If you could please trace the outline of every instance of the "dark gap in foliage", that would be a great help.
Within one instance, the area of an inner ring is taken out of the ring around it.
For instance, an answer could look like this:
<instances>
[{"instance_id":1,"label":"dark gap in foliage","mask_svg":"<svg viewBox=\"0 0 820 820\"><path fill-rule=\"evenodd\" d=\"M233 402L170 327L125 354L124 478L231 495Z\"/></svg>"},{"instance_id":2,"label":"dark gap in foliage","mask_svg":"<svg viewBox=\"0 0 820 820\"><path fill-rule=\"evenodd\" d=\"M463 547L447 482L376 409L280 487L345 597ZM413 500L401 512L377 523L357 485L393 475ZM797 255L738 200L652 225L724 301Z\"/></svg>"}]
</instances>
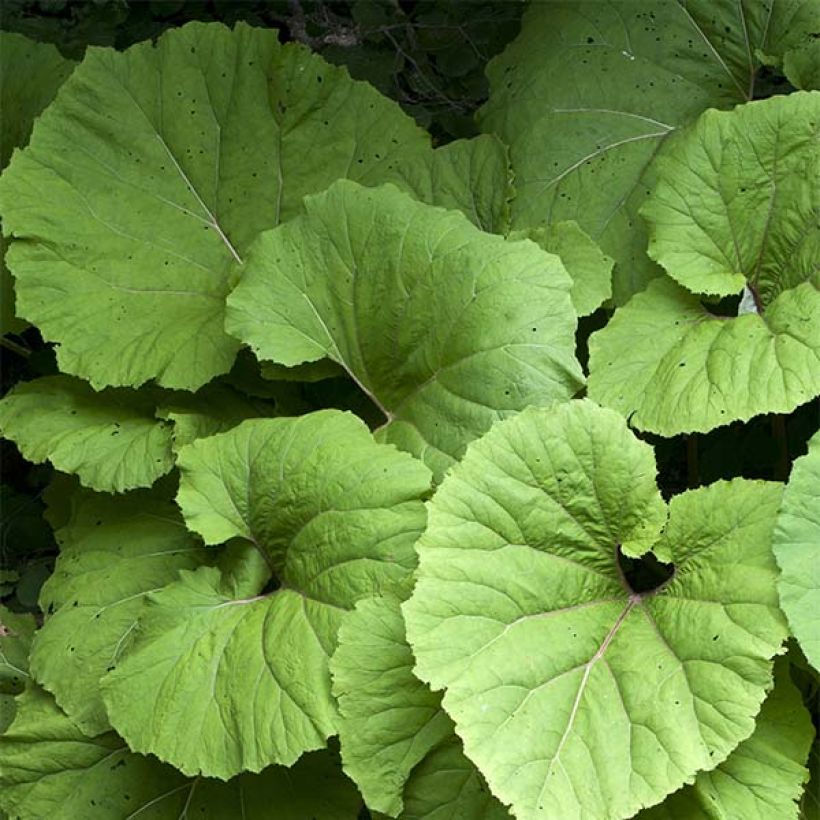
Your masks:
<instances>
[{"instance_id":1,"label":"dark gap in foliage","mask_svg":"<svg viewBox=\"0 0 820 820\"><path fill-rule=\"evenodd\" d=\"M343 377L337 377L310 383L303 383L302 390L304 398L311 410L330 409L346 410L354 413L364 420L372 430L382 426L387 420L385 415L373 400L351 378Z\"/></svg>"},{"instance_id":2,"label":"dark gap in foliage","mask_svg":"<svg viewBox=\"0 0 820 820\"><path fill-rule=\"evenodd\" d=\"M598 309L588 316L580 317L578 321L576 332L576 356L586 376L589 375L588 363L589 359L589 337L595 332L603 328L607 323L611 315L612 311L602 307Z\"/></svg>"},{"instance_id":3,"label":"dark gap in foliage","mask_svg":"<svg viewBox=\"0 0 820 820\"><path fill-rule=\"evenodd\" d=\"M736 294L722 298L718 301L709 301L705 298L701 301L702 306L713 316L721 318L735 318L738 314L738 309L741 298L740 294Z\"/></svg>"},{"instance_id":4,"label":"dark gap in foliage","mask_svg":"<svg viewBox=\"0 0 820 820\"><path fill-rule=\"evenodd\" d=\"M671 579L674 574L674 566L660 561L654 554L648 553L637 559L624 555L619 544L617 551L617 558L620 571L624 581L631 592L640 595L653 592L661 587Z\"/></svg>"},{"instance_id":5,"label":"dark gap in foliage","mask_svg":"<svg viewBox=\"0 0 820 820\"><path fill-rule=\"evenodd\" d=\"M258 593L261 596L269 595L281 588L282 584L281 580L273 573L268 580Z\"/></svg>"}]
</instances>

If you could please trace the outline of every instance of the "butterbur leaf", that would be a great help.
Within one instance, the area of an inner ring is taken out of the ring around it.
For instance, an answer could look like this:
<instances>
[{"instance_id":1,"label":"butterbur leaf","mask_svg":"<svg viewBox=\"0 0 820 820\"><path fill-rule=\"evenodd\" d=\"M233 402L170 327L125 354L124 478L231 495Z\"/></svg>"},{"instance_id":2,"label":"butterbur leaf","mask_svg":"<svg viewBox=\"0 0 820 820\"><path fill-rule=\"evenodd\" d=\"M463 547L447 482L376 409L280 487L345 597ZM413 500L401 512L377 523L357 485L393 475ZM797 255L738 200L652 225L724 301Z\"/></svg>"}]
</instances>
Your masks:
<instances>
[{"instance_id":1,"label":"butterbur leaf","mask_svg":"<svg viewBox=\"0 0 820 820\"><path fill-rule=\"evenodd\" d=\"M252 347L259 357L291 366L328 357L342 365L384 412L386 423L379 436L423 459L438 477L459 458L468 442L487 430L494 421L532 404L541 405L568 399L582 386L582 375L574 354L575 319L569 296L570 280L559 260L530 243L512 243L474 228L462 214L421 204L390 186L367 190L349 181L339 181L322 194L305 199L306 214L259 237L252 248L239 285L228 299L227 329Z\"/></svg>"},{"instance_id":2,"label":"butterbur leaf","mask_svg":"<svg viewBox=\"0 0 820 820\"><path fill-rule=\"evenodd\" d=\"M21 696L17 719L0 741L0 807L19 820L75 820L79 818L137 818L148 820L177 820L182 817L222 820L235 817L247 820L266 820L274 805L277 819L298 820L314 817L324 820L355 820L359 802L355 789L342 773L334 755L324 751L307 756L292 768L272 767L257 775L242 775L226 783L204 778L188 779L170 766L132 752L113 731L91 739L81 733L45 692L34 687Z\"/></svg>"},{"instance_id":3,"label":"butterbur leaf","mask_svg":"<svg viewBox=\"0 0 820 820\"><path fill-rule=\"evenodd\" d=\"M775 687L766 699L756 720L754 732L734 750L726 760L713 770L699 774L694 783L669 796L660 806L645 811L637 815L637 820L710 820L715 817L751 820L795 820L798 816L798 801L809 773L805 766L814 734L810 715L803 705L799 691L789 678L788 663L782 660L775 664Z\"/></svg>"},{"instance_id":4,"label":"butterbur leaf","mask_svg":"<svg viewBox=\"0 0 820 820\"><path fill-rule=\"evenodd\" d=\"M163 386L195 389L230 367L239 346L223 330L224 298L236 277L235 265L256 233L296 214L303 196L348 175L368 184L402 156L428 148L428 139L395 104L297 44L279 46L276 32L239 25L232 31L218 24L191 23L121 52L92 48L35 127L28 147L14 158L0 183L0 202L5 232L15 238L6 256L16 278L19 314L37 324L46 339L56 342L60 370L87 378L94 386L139 385L152 378Z\"/></svg>"},{"instance_id":5,"label":"butterbur leaf","mask_svg":"<svg viewBox=\"0 0 820 820\"><path fill-rule=\"evenodd\" d=\"M2 31L0 35L0 109L4 113L0 119L0 171L6 167L14 148L23 146L27 143L34 120L51 101L62 83L73 69L74 63L63 58L54 45L35 42L18 34ZM27 324L14 316L14 296L12 278L4 262L5 244L0 237L0 335L20 332Z\"/></svg>"},{"instance_id":6,"label":"butterbur leaf","mask_svg":"<svg viewBox=\"0 0 820 820\"><path fill-rule=\"evenodd\" d=\"M735 317L713 315L696 297L666 277L653 282L626 305L618 309L606 327L589 337L589 397L620 412L637 428L669 436L684 432L705 432L735 420L747 420L764 412L788 413L820 392L820 291L809 282L783 292L760 314L755 311Z\"/></svg>"},{"instance_id":7,"label":"butterbur leaf","mask_svg":"<svg viewBox=\"0 0 820 820\"><path fill-rule=\"evenodd\" d=\"M808 661L820 671L820 509L818 505L818 488L820 484L820 432L809 441L809 452L794 462L790 478L785 491L774 534L774 552L781 571L779 582L780 604Z\"/></svg>"},{"instance_id":8,"label":"butterbur leaf","mask_svg":"<svg viewBox=\"0 0 820 820\"><path fill-rule=\"evenodd\" d=\"M574 221L565 221L542 227L510 232L510 240L531 239L546 251L559 256L572 280L571 298L577 316L586 316L592 313L612 296L611 275L614 261L604 254L593 240Z\"/></svg>"},{"instance_id":9,"label":"butterbur leaf","mask_svg":"<svg viewBox=\"0 0 820 820\"><path fill-rule=\"evenodd\" d=\"M742 3L695 0L685 3L648 3L644 0L621 0L617 3L590 1L531 3L524 16L520 35L488 67L490 99L479 115L482 130L496 134L509 144L517 194L512 204L513 228L535 227L569 219L575 220L615 260L614 295L616 303L622 304L659 272L646 254L646 230L638 212L655 179L654 159L664 151L670 135L694 120L706 108L728 108L754 97L757 48L774 49L784 42L796 17L817 4L812 0L778 0Z\"/></svg>"},{"instance_id":10,"label":"butterbur leaf","mask_svg":"<svg viewBox=\"0 0 820 820\"><path fill-rule=\"evenodd\" d=\"M343 764L347 773L359 787L368 806L394 817L399 815L403 806L403 790L412 770L439 744L450 739L453 734L452 722L441 708L441 697L412 675L413 657L407 642L398 599L381 597L362 600L340 626L338 645L330 664L333 680L333 693L340 705L339 732Z\"/></svg>"},{"instance_id":11,"label":"butterbur leaf","mask_svg":"<svg viewBox=\"0 0 820 820\"><path fill-rule=\"evenodd\" d=\"M413 156L397 164L394 172L385 176L384 181L392 183L424 202L449 209L460 210L474 225L487 232L505 234L509 226L510 205L514 192L507 148L499 139L491 135L482 135L472 139L457 140L428 153L423 157Z\"/></svg>"},{"instance_id":12,"label":"butterbur leaf","mask_svg":"<svg viewBox=\"0 0 820 820\"><path fill-rule=\"evenodd\" d=\"M24 456L32 462L50 461L58 469L77 476L84 485L100 491L120 492L137 487L147 487L173 468L172 433L169 423L155 417L155 402L151 394L124 389L110 389L97 393L86 383L70 376L56 375L18 384L0 402L0 429L3 435L15 442Z\"/></svg>"},{"instance_id":13,"label":"butterbur leaf","mask_svg":"<svg viewBox=\"0 0 820 820\"><path fill-rule=\"evenodd\" d=\"M413 545L427 521L422 498L429 491L430 471L407 455L375 442L363 423L351 415L331 410L296 418L247 421L232 431L194 442L180 452L181 484L178 500L189 527L213 544L236 536L256 545L275 574L273 583L253 574L247 578L241 561L228 573L210 567L182 575L181 580L150 596L127 654L103 682L105 701L112 724L135 751L150 752L187 773L227 778L243 770L258 771L272 763L290 765L306 751L326 746L327 737L336 732L336 705L331 695L328 663L342 618L358 599L389 591L408 592L415 559Z\"/></svg>"},{"instance_id":14,"label":"butterbur leaf","mask_svg":"<svg viewBox=\"0 0 820 820\"><path fill-rule=\"evenodd\" d=\"M642 209L650 229L649 253L672 277L693 292L724 296L739 293L747 284L757 294L762 308L770 304L781 292L813 278L820 255L820 185L820 92L779 96L737 107L733 112L707 111L657 162L658 183Z\"/></svg>"},{"instance_id":15,"label":"butterbur leaf","mask_svg":"<svg viewBox=\"0 0 820 820\"><path fill-rule=\"evenodd\" d=\"M664 506L655 487L652 449L634 438L619 415L583 400L549 409L531 409L492 428L449 474L429 505L429 526L419 543L418 583L403 610L419 676L436 690L444 689L443 706L454 721L466 753L519 820L627 818L691 781L697 771L716 767L754 728L754 719L771 681L772 660L787 632L777 604L776 569L770 545L781 485L738 480L716 484L672 498L663 533ZM636 555L656 541L652 552L675 565L672 577L648 589L618 558L627 543Z\"/></svg>"},{"instance_id":16,"label":"butterbur leaf","mask_svg":"<svg viewBox=\"0 0 820 820\"><path fill-rule=\"evenodd\" d=\"M56 699L60 706L83 732L93 736L110 728L100 692L99 679L115 665L133 632L145 595L177 580L181 569L193 569L211 561L212 556L186 528L168 493L160 490L139 490L118 498L77 488L69 497L69 520L56 532L61 549L53 573L41 589L40 606L49 614L34 640L31 656L32 674Z\"/></svg>"}]
</instances>

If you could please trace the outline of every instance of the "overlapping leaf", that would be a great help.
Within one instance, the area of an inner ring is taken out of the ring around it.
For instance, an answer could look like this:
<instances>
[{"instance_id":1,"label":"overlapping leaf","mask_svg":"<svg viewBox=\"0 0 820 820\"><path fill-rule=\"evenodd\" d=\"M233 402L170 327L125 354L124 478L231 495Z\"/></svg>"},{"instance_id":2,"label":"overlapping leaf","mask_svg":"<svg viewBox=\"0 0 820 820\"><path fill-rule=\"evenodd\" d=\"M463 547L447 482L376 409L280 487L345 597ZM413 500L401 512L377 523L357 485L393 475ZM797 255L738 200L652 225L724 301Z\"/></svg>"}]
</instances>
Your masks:
<instances>
[{"instance_id":1,"label":"overlapping leaf","mask_svg":"<svg viewBox=\"0 0 820 820\"><path fill-rule=\"evenodd\" d=\"M161 385L194 389L229 369L239 345L223 331L224 298L235 276L234 267L255 235L298 212L302 196L346 176L368 183L414 150L429 150L427 137L390 101L298 45L280 46L274 31L193 23L123 52L92 48L35 128L29 147L12 162L0 185L4 231L24 241L13 243L7 258L16 278L20 314L37 324L46 338L57 342L60 369L86 378L95 385L138 385L154 377Z\"/></svg>"},{"instance_id":2,"label":"overlapping leaf","mask_svg":"<svg viewBox=\"0 0 820 820\"><path fill-rule=\"evenodd\" d=\"M589 394L595 400L619 411L638 428L670 436L681 432L706 431L738 419L745 420L766 412L788 413L820 392L820 291L809 282L782 293L760 314L754 311L734 318L712 314L696 297L666 277L653 282L625 306L618 309L607 326L590 337Z\"/></svg>"},{"instance_id":3,"label":"overlapping leaf","mask_svg":"<svg viewBox=\"0 0 820 820\"><path fill-rule=\"evenodd\" d=\"M249 421L229 432L198 441L182 450L179 502L189 527L211 544L238 537L254 544L267 560L265 573L247 571L247 562L239 561L228 572L209 568L183 573L180 581L150 595L129 650L102 683L110 720L134 750L153 753L187 773L229 777L243 770L257 771L274 762L290 765L305 752L325 746L327 738L336 731L336 707L330 692L328 664L342 617L360 598L386 591L407 592L415 560L414 543L427 520L421 498L429 490L430 471L409 456L375 442L364 424L349 414L325 411L293 419ZM278 587L270 593L264 589L272 571Z\"/></svg>"},{"instance_id":4,"label":"overlapping leaf","mask_svg":"<svg viewBox=\"0 0 820 820\"><path fill-rule=\"evenodd\" d=\"M532 3L523 18L521 35L488 68L492 92L481 116L482 130L496 133L509 144L518 193L511 207L514 228L533 227L568 219L576 220L618 263L615 272L615 299L622 304L657 272L645 253L647 234L637 212L654 180L653 160L671 134L709 107L725 108L752 98L758 62L755 50L771 52L787 39L794 22L817 5L811 0L756 0L740 3L733 0L697 0L685 3L636 0L597 2Z\"/></svg>"},{"instance_id":5,"label":"overlapping leaf","mask_svg":"<svg viewBox=\"0 0 820 820\"><path fill-rule=\"evenodd\" d=\"M177 580L181 570L190 570L212 561L213 557L186 528L165 487L161 490L135 491L120 498L78 489L70 495L69 519L56 531L61 550L54 572L41 590L40 605L49 615L34 639L31 656L32 672L38 682L55 695L58 704L84 733L94 736L110 728L100 692L99 680L117 661L136 627L144 596Z\"/></svg>"},{"instance_id":6,"label":"overlapping leaf","mask_svg":"<svg viewBox=\"0 0 820 820\"><path fill-rule=\"evenodd\" d=\"M542 227L510 232L510 240L529 239L535 242L546 251L558 255L572 279L571 296L574 309L578 316L585 316L591 314L612 296L611 275L614 261L604 254L592 239L574 221L565 221Z\"/></svg>"},{"instance_id":7,"label":"overlapping leaf","mask_svg":"<svg viewBox=\"0 0 820 820\"><path fill-rule=\"evenodd\" d=\"M368 807L397 817L403 806L403 790L411 771L435 746L451 737L453 731L451 721L441 709L439 697L412 675L413 657L404 635L404 625L397 599L373 598L361 601L342 625L338 637L339 645L329 665L333 676L333 693L339 703L340 712L339 731L343 761L347 772L360 788Z\"/></svg>"},{"instance_id":8,"label":"overlapping leaf","mask_svg":"<svg viewBox=\"0 0 820 820\"><path fill-rule=\"evenodd\" d=\"M252 820L269 818L274 805L277 819L298 820L314 817L324 820L356 820L359 798L351 783L343 776L334 757L326 751L309 755L292 768L272 767L258 775L243 775L227 783L202 778L188 779L171 767L131 752L122 740L112 732L91 739L81 733L44 691L32 687L21 696L18 717L5 735L0 737L0 807L21 820L76 820L80 818L137 818L148 820L177 820L183 816L214 820L237 817Z\"/></svg>"},{"instance_id":9,"label":"overlapping leaf","mask_svg":"<svg viewBox=\"0 0 820 820\"><path fill-rule=\"evenodd\" d=\"M155 417L155 397L150 394L126 389L109 389L97 394L87 383L69 376L57 375L19 384L0 401L0 432L16 443L25 457L34 462L51 461L56 468L78 476L83 484L96 490L120 492L137 487L149 486L174 466L171 425Z\"/></svg>"},{"instance_id":10,"label":"overlapping leaf","mask_svg":"<svg viewBox=\"0 0 820 820\"><path fill-rule=\"evenodd\" d=\"M781 292L817 277L820 252L820 92L800 93L754 102L729 112L707 111L657 162L658 183L641 210L650 227L649 253L672 277L693 292L725 296L738 293L747 285L756 295L759 306L765 309Z\"/></svg>"},{"instance_id":11,"label":"overlapping leaf","mask_svg":"<svg viewBox=\"0 0 820 820\"><path fill-rule=\"evenodd\" d=\"M370 190L342 180L324 193L305 200L306 214L277 229L262 234L251 249L240 283L228 300L227 328L254 349L259 357L290 366L327 357L341 364L381 408L388 422L379 435L423 459L438 477L461 455L466 444L489 428L492 422L530 405L569 399L583 383L580 368L574 357L575 319L569 296L570 280L559 260L529 243L512 242L479 231L459 212L437 209L415 201L390 186Z\"/></svg>"},{"instance_id":12,"label":"overlapping leaf","mask_svg":"<svg viewBox=\"0 0 820 820\"><path fill-rule=\"evenodd\" d=\"M406 639L404 625L397 598L379 597L362 600L343 623L338 636L339 645L331 660L334 694L340 706L339 734L345 770L359 787L369 808L406 820L435 817L443 813L451 817L491 820L509 817L505 809L490 794L485 781L463 754L451 721L441 708L441 698L413 675L414 658Z\"/></svg>"},{"instance_id":13,"label":"overlapping leaf","mask_svg":"<svg viewBox=\"0 0 820 820\"><path fill-rule=\"evenodd\" d=\"M805 766L814 733L809 714L803 705L799 691L790 680L787 662L781 661L775 665L775 688L768 696L757 718L753 734L739 745L723 763L713 770L699 774L694 783L671 795L659 806L640 813L636 820L710 820L714 818L742 818L746 820L795 820L798 816L798 800L809 773Z\"/></svg>"},{"instance_id":14,"label":"overlapping leaf","mask_svg":"<svg viewBox=\"0 0 820 820\"><path fill-rule=\"evenodd\" d=\"M384 182L391 182L426 203L449 209L460 210L474 225L487 232L505 234L509 228L510 206L514 193L507 149L499 139L489 135L483 135L472 139L452 142L422 156L416 155L399 162L393 171L384 174Z\"/></svg>"},{"instance_id":15,"label":"overlapping leaf","mask_svg":"<svg viewBox=\"0 0 820 820\"><path fill-rule=\"evenodd\" d=\"M665 507L655 486L652 451L633 437L620 416L586 402L574 402L548 410L531 409L501 424L469 448L464 460L449 474L429 506L430 522L419 544L420 563L415 591L403 609L419 675L435 689L444 689L443 703L464 743L466 753L484 775L493 791L520 819L626 818L689 782L697 771L716 767L754 728L754 720L771 680L771 659L787 633L777 604L776 569L769 542L781 493L779 485L737 480L689 492L672 500L663 534ZM653 552L674 564L674 576L655 591L637 592L625 581L617 553L641 554L658 539Z\"/></svg>"},{"instance_id":16,"label":"overlapping leaf","mask_svg":"<svg viewBox=\"0 0 820 820\"><path fill-rule=\"evenodd\" d=\"M74 63L63 58L53 45L34 42L21 35L0 30L0 109L3 113L0 119L0 170L4 169L10 160L13 149L23 147L28 141L34 120L52 100L60 86L74 68ZM15 317L13 283L4 259L5 243L0 237L0 335L21 331L26 324Z\"/></svg>"},{"instance_id":17,"label":"overlapping leaf","mask_svg":"<svg viewBox=\"0 0 820 820\"><path fill-rule=\"evenodd\" d=\"M818 499L820 484L820 432L810 440L808 454L796 460L785 492L774 535L774 552L782 573L779 581L780 601L792 630L808 660L816 669L820 670L820 505Z\"/></svg>"}]
</instances>

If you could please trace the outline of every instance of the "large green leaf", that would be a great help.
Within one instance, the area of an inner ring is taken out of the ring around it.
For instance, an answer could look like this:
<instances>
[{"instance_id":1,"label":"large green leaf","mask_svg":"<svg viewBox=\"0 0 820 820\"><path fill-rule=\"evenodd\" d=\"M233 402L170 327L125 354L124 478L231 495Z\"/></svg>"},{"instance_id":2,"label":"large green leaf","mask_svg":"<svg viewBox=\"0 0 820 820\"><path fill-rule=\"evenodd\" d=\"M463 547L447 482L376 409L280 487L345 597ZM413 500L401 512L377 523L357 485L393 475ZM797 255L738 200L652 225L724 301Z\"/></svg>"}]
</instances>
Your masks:
<instances>
[{"instance_id":1,"label":"large green leaf","mask_svg":"<svg viewBox=\"0 0 820 820\"><path fill-rule=\"evenodd\" d=\"M699 774L694 783L671 795L659 806L640 813L636 820L704 820L736 818L744 820L798 820L798 799L809 774L805 766L814 734L810 715L803 705L800 693L789 678L788 663L782 659L775 664L775 688L767 698L757 718L753 734L739 745L722 764L713 770Z\"/></svg>"},{"instance_id":2,"label":"large green leaf","mask_svg":"<svg viewBox=\"0 0 820 820\"><path fill-rule=\"evenodd\" d=\"M330 664L333 680L333 693L339 704L340 716L338 728L345 770L362 791L365 801L370 808L397 817L403 806L403 791L411 771L440 743L453 736L453 724L441 708L441 697L412 675L413 657L407 642L398 599L380 597L361 600L340 627L338 645Z\"/></svg>"},{"instance_id":3,"label":"large green leaf","mask_svg":"<svg viewBox=\"0 0 820 820\"><path fill-rule=\"evenodd\" d=\"M0 199L5 231L16 238L7 254L16 278L19 312L39 327L47 339L57 342L61 370L87 378L95 386L138 385L154 377L161 385L194 389L229 369L239 346L223 330L224 298L236 277L236 266L253 236L298 212L303 194L323 189L341 176L372 183L409 152L429 150L428 139L395 104L297 44L279 45L275 31L193 23L121 52L92 48L35 127L28 148L14 158L0 184Z\"/></svg>"},{"instance_id":4,"label":"large green leaf","mask_svg":"<svg viewBox=\"0 0 820 820\"><path fill-rule=\"evenodd\" d=\"M141 820L177 820L190 817L205 820L266 820L274 815L279 820L356 820L359 797L328 751L307 756L292 768L272 767L258 775L243 775L226 783L204 778L188 779L174 769L151 758L132 753L121 739L111 732L92 739L84 736L43 691L33 687L21 696L18 717L7 733L0 738L0 806L20 820L79 820L119 820L137 817Z\"/></svg>"},{"instance_id":5,"label":"large green leaf","mask_svg":"<svg viewBox=\"0 0 820 820\"><path fill-rule=\"evenodd\" d=\"M774 534L774 551L781 573L779 584L781 606L787 617L792 630L808 660L816 669L820 671L820 505L817 500L820 489L820 432L810 440L808 454L796 460L786 489Z\"/></svg>"},{"instance_id":6,"label":"large green leaf","mask_svg":"<svg viewBox=\"0 0 820 820\"><path fill-rule=\"evenodd\" d=\"M607 326L590 337L589 397L624 414L635 427L668 436L683 432L704 431L735 421L770 412L788 413L820 392L820 291L809 282L781 293L761 315L754 311L735 317L714 315L693 295L666 277L655 281L614 314Z\"/></svg>"},{"instance_id":7,"label":"large green leaf","mask_svg":"<svg viewBox=\"0 0 820 820\"><path fill-rule=\"evenodd\" d=\"M258 771L274 762L290 765L304 752L325 746L327 738L336 732L336 705L331 695L328 663L342 618L360 598L392 590L406 594L416 558L413 547L427 519L421 498L429 491L430 473L422 464L388 446L376 444L364 424L349 413L324 411L297 418L248 421L227 433L200 440L180 451L182 481L178 499L189 527L213 544L236 536L256 545L271 567L266 573L249 573L241 561L228 573L206 567L149 596L128 652L102 682L110 720L134 750L152 753L190 774L202 773L225 778L244 770ZM277 589L265 592L272 571Z\"/></svg>"},{"instance_id":8,"label":"large green leaf","mask_svg":"<svg viewBox=\"0 0 820 820\"><path fill-rule=\"evenodd\" d=\"M70 497L69 520L56 532L61 550L55 569L41 591L40 606L49 613L32 646L31 663L33 677L56 697L57 702L81 730L92 736L110 729L99 687L100 678L115 664L135 627L144 596L177 580L180 570L195 568L211 560L210 552L188 531L167 492L140 490L118 497L77 489Z\"/></svg>"},{"instance_id":9,"label":"large green leaf","mask_svg":"<svg viewBox=\"0 0 820 820\"><path fill-rule=\"evenodd\" d=\"M649 254L675 279L693 292L724 296L739 293L747 284L764 308L782 292L816 276L820 268L820 91L773 98L744 105L731 112L707 111L657 162L658 183L642 209L650 230Z\"/></svg>"},{"instance_id":10,"label":"large green leaf","mask_svg":"<svg viewBox=\"0 0 820 820\"><path fill-rule=\"evenodd\" d=\"M652 449L632 437L622 417L587 402L574 402L551 409L531 409L501 424L469 448L463 461L449 473L429 506L430 523L419 544L420 563L415 591L403 608L419 677L444 692L443 706L454 720L467 755L485 776L492 790L521 820L626 818L690 781L698 770L714 768L749 734L771 680L771 660L787 633L777 604L776 569L769 542L782 489L779 485L738 480L689 492L672 499L664 528L665 507L654 484ZM627 583L618 552L641 553L657 539L653 552L675 565L673 578L646 592Z\"/></svg>"},{"instance_id":11,"label":"large green leaf","mask_svg":"<svg viewBox=\"0 0 820 820\"><path fill-rule=\"evenodd\" d=\"M15 33L0 31L0 147L0 170L5 169L14 148L22 147L27 143L34 120L52 100L58 89L74 68L74 63L63 58L53 45L35 42ZM0 335L19 332L26 324L15 317L13 282L4 260L5 243L0 236Z\"/></svg>"},{"instance_id":12,"label":"large green leaf","mask_svg":"<svg viewBox=\"0 0 820 820\"><path fill-rule=\"evenodd\" d=\"M520 35L489 67L490 99L480 115L482 130L496 133L509 144L518 193L512 204L513 228L528 228L568 219L576 220L617 262L614 281L616 302L623 303L658 271L645 254L646 232L637 212L654 180L653 160L671 134L709 107L726 108L753 98L758 49L769 53L788 40L789 26L816 5L815 0L624 0L565 1L532 3L525 14Z\"/></svg>"},{"instance_id":13,"label":"large green leaf","mask_svg":"<svg viewBox=\"0 0 820 820\"><path fill-rule=\"evenodd\" d=\"M35 463L50 460L55 467L67 473L76 474L84 485L100 491L118 492L151 485L157 478L171 470L174 464L171 425L155 417L155 402L151 394L124 389L109 389L97 394L87 383L69 376L57 375L19 384L0 401L0 430L4 436L15 442L24 456Z\"/></svg>"},{"instance_id":14,"label":"large green leaf","mask_svg":"<svg viewBox=\"0 0 820 820\"><path fill-rule=\"evenodd\" d=\"M241 282L228 299L227 329L252 347L259 357L290 366L327 357L341 364L380 407L387 422L379 435L423 459L438 477L461 455L467 443L487 430L494 421L531 405L568 399L582 386L582 375L574 354L575 317L569 297L570 280L559 260L531 243L513 242L479 231L459 212L442 210L414 201L391 186L367 190L349 181L339 181L324 193L305 200L306 214L277 229L262 234L250 250Z\"/></svg>"}]
</instances>

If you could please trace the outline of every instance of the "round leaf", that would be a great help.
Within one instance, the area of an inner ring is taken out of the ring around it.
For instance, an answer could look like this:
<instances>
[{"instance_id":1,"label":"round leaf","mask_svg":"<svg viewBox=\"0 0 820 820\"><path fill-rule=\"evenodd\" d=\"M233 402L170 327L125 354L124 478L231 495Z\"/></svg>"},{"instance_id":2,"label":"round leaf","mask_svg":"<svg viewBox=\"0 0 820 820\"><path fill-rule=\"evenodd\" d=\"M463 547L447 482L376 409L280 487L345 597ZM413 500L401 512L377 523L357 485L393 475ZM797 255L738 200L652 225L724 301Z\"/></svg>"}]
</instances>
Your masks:
<instances>
[{"instance_id":1,"label":"round leaf","mask_svg":"<svg viewBox=\"0 0 820 820\"><path fill-rule=\"evenodd\" d=\"M653 282L614 315L606 327L590 336L589 397L620 412L637 428L669 436L692 431L705 432L736 420L746 420L763 413L788 413L820 393L820 292L808 282L784 292L771 303L762 316L755 311L734 317L713 315L696 297L666 277Z\"/></svg>"},{"instance_id":2,"label":"round leaf","mask_svg":"<svg viewBox=\"0 0 820 820\"><path fill-rule=\"evenodd\" d=\"M666 510L655 487L651 448L635 439L620 416L584 401L549 409L533 409L500 424L469 449L462 463L452 470L429 505L429 526L419 544L420 563L415 591L403 608L418 675L435 689L444 689L443 706L454 720L466 753L488 780L490 788L522 820L625 818L690 781L698 770L716 767L754 729L754 720L771 680L771 659L785 637L785 624L777 606L776 569L769 542L781 491L779 485L737 480L686 493L671 502L668 521L653 552L674 561L674 576L659 588L639 593L626 582L617 552L641 553L659 536Z\"/></svg>"},{"instance_id":3,"label":"round leaf","mask_svg":"<svg viewBox=\"0 0 820 820\"><path fill-rule=\"evenodd\" d=\"M428 148L428 139L395 104L297 44L280 46L274 30L192 23L122 52L92 48L35 127L29 146L15 157L0 183L0 201L5 231L17 239L6 254L17 281L18 313L38 325L46 339L57 342L60 370L87 378L94 386L141 384L151 378L166 386L194 389L229 369L239 346L223 331L224 299L236 277L235 265L256 233L296 214L303 196L348 175L367 184L403 155Z\"/></svg>"},{"instance_id":4,"label":"round leaf","mask_svg":"<svg viewBox=\"0 0 820 820\"><path fill-rule=\"evenodd\" d=\"M227 329L253 348L259 357L290 366L327 357L342 365L384 412L386 423L379 436L420 457L439 478L462 454L467 443L487 430L494 421L533 404L541 405L570 398L582 385L582 375L574 354L575 318L569 295L570 280L559 260L530 243L513 243L478 230L459 212L445 211L414 201L391 186L369 189L342 180L322 194L305 199L305 215L260 236L252 248L241 281L228 300Z\"/></svg>"},{"instance_id":5,"label":"round leaf","mask_svg":"<svg viewBox=\"0 0 820 820\"><path fill-rule=\"evenodd\" d=\"M765 308L783 291L809 280L816 274L820 248L820 184L820 92L779 96L737 107L733 112L708 111L657 161L658 184L641 211L650 226L649 253L671 276L693 292L725 296L738 293L748 284Z\"/></svg>"},{"instance_id":6,"label":"round leaf","mask_svg":"<svg viewBox=\"0 0 820 820\"><path fill-rule=\"evenodd\" d=\"M267 561L278 588L265 592L265 576L241 577L246 570L240 562L229 574L210 568L183 574L181 580L150 596L128 651L102 683L110 720L134 750L157 755L186 773L228 778L244 770L259 771L271 763L290 765L305 752L325 746L328 737L336 732L336 707L330 691L328 663L342 619L358 600L384 591L407 592L416 558L413 546L427 520L421 498L429 491L430 471L409 456L375 443L365 425L350 414L327 410L298 418L248 421L229 432L194 442L180 453L182 475L179 502L189 526L211 544L237 536L252 542Z\"/></svg>"}]
</instances>

